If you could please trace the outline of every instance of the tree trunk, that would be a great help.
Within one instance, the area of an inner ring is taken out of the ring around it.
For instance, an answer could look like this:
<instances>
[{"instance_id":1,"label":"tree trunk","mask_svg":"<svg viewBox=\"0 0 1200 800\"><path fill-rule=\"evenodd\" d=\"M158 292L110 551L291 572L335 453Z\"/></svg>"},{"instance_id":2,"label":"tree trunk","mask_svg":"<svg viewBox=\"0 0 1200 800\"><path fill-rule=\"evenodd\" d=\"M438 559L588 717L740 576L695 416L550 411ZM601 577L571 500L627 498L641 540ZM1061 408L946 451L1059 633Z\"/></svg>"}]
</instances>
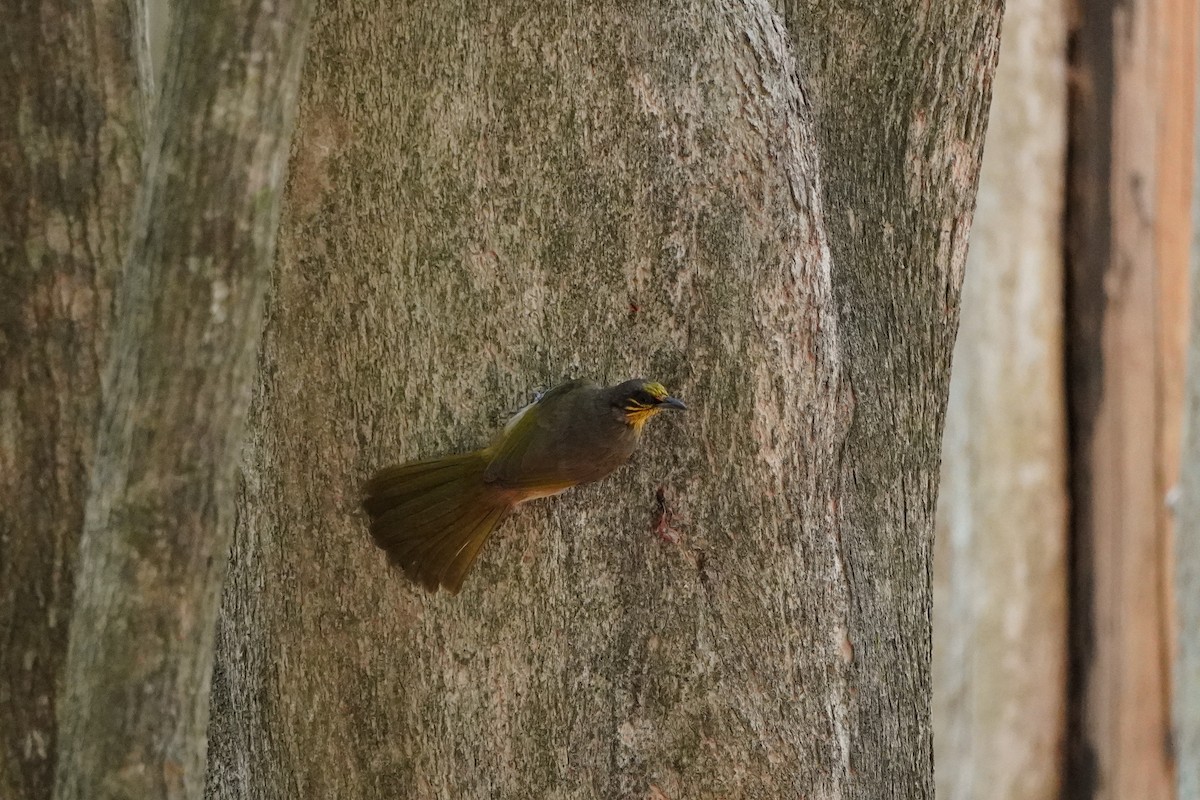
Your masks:
<instances>
[{"instance_id":1,"label":"tree trunk","mask_svg":"<svg viewBox=\"0 0 1200 800\"><path fill-rule=\"evenodd\" d=\"M100 396L100 375L108 345L112 289L124 257L140 169L143 132L127 9L120 3L3 3L0 13L4 57L0 61L0 389L0 631L0 798L48 798L52 790L57 737L55 714L73 595L75 557L82 527Z\"/></svg>"},{"instance_id":2,"label":"tree trunk","mask_svg":"<svg viewBox=\"0 0 1200 800\"><path fill-rule=\"evenodd\" d=\"M105 370L102 407L78 566L70 639L58 709L59 747L55 792L57 798L198 798L202 792L213 630L232 528L242 424L251 394L263 296L269 275L290 126L308 22L306 2L244 2L232 7L210 3L182 4L174 24L165 82L157 105L124 273L119 284L111 356Z\"/></svg>"},{"instance_id":3,"label":"tree trunk","mask_svg":"<svg viewBox=\"0 0 1200 800\"><path fill-rule=\"evenodd\" d=\"M852 597L850 640L870 647L854 660L856 784L850 797L931 797L930 699L932 538L950 360L958 322L958 304L998 46L1001 3L944 2L928 16L902 3L834 3L816 6L788 1L787 21L817 110L834 266L834 286L857 409L841 457L839 537L847 557Z\"/></svg>"},{"instance_id":4,"label":"tree trunk","mask_svg":"<svg viewBox=\"0 0 1200 800\"><path fill-rule=\"evenodd\" d=\"M1066 439L1062 352L1063 210L1066 115L1066 7L1058 1L1012 0L1006 4L1004 31L962 300L963 319L956 345L944 444L934 578L934 739L938 796L955 800L1058 800L1065 716L1067 580Z\"/></svg>"},{"instance_id":5,"label":"tree trunk","mask_svg":"<svg viewBox=\"0 0 1200 800\"><path fill-rule=\"evenodd\" d=\"M1191 307L1190 334L1187 352L1184 416L1176 529L1180 533L1174 542L1176 615L1179 640L1173 675L1174 749L1178 756L1177 797L1181 800L1200 796L1200 534L1200 383L1200 185L1200 170L1194 170L1191 215L1190 291ZM1194 129L1194 163L1200 163L1200 118ZM1195 70L1194 75L1200 78L1200 70Z\"/></svg>"},{"instance_id":6,"label":"tree trunk","mask_svg":"<svg viewBox=\"0 0 1200 800\"><path fill-rule=\"evenodd\" d=\"M999 6L966 3L928 16L899 5L775 12L768 6L588 6L329 4L316 15L245 465L231 566L219 624L208 789L213 797L931 797L929 690L932 516L951 344L996 46ZM641 374L661 380L695 407L685 418L653 422L633 463L605 482L523 507L490 542L460 596L427 595L407 583L370 544L357 500L363 477L384 463L476 447L532 390L579 374L610 381ZM664 514L674 536L660 539L651 531Z\"/></svg>"},{"instance_id":7,"label":"tree trunk","mask_svg":"<svg viewBox=\"0 0 1200 800\"><path fill-rule=\"evenodd\" d=\"M1171 742L1171 677L1173 656L1172 523L1166 499L1177 482L1186 320L1185 293L1189 232L1184 203L1191 175L1191 99L1197 18L1195 4L1185 0L1121 3L1103 1L1088 8L1075 35L1076 70L1067 220L1067 359L1071 440L1072 571L1070 728L1064 787L1071 800L1173 799L1175 756Z\"/></svg>"}]
</instances>

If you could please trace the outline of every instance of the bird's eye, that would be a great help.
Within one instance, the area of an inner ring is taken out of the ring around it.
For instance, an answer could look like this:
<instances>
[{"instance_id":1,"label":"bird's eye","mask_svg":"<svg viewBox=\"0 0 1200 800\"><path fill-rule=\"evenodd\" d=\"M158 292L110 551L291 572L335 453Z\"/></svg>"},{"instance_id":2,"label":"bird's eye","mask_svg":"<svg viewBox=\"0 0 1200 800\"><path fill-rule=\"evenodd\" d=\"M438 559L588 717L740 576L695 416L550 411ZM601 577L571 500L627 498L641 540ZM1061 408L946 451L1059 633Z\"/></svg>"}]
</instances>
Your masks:
<instances>
[{"instance_id":1,"label":"bird's eye","mask_svg":"<svg viewBox=\"0 0 1200 800\"><path fill-rule=\"evenodd\" d=\"M648 392L643 390L639 390L632 397L633 401L640 406L647 407L656 405L659 401L653 395Z\"/></svg>"}]
</instances>

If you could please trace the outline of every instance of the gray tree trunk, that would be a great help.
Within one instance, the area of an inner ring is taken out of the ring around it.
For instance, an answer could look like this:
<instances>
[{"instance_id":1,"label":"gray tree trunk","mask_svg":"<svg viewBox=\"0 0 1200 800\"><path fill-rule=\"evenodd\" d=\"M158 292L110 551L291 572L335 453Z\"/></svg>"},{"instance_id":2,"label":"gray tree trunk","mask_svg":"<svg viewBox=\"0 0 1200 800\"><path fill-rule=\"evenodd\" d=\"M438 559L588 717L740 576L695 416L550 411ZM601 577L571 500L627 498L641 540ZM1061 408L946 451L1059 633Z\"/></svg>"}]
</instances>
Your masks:
<instances>
[{"instance_id":1,"label":"gray tree trunk","mask_svg":"<svg viewBox=\"0 0 1200 800\"><path fill-rule=\"evenodd\" d=\"M108 345L113 285L125 255L140 166L143 131L134 56L130 48L131 19L123 2L33 2L0 4L0 220L0 631L0 798L48 798L52 790L57 737L55 714L73 596L74 569L93 457L93 439L100 408L100 377Z\"/></svg>"},{"instance_id":2,"label":"gray tree trunk","mask_svg":"<svg viewBox=\"0 0 1200 800\"><path fill-rule=\"evenodd\" d=\"M78 567L69 647L58 710L60 736L55 798L196 798L202 793L214 625L232 530L237 468L261 325L261 308L273 252L286 155L309 18L307 2L238 2L181 4L173 24L166 70L146 155L146 176L138 196L130 246L118 292L112 348L104 379L102 408Z\"/></svg>"},{"instance_id":3,"label":"gray tree trunk","mask_svg":"<svg viewBox=\"0 0 1200 800\"><path fill-rule=\"evenodd\" d=\"M2 256L4 291L0 296L0 488L0 610L6 635L0 654L0 797L197 797L201 791L212 633L230 533L241 425L250 396L262 296L269 272L287 142L308 18L306 3L244 3L235 8L190 3L182 14L157 115L143 8L132 2L9 4L0 13L6 44L0 84L0 185L4 185Z\"/></svg>"},{"instance_id":4,"label":"gray tree trunk","mask_svg":"<svg viewBox=\"0 0 1200 800\"><path fill-rule=\"evenodd\" d=\"M962 322L957 340L945 432L934 573L934 716L937 795L952 800L1058 800L1066 709L1067 517L1062 313L1063 251L1062 231L1066 125L1066 6L1057 0L1010 0L1006 6L1003 36L962 300Z\"/></svg>"},{"instance_id":5,"label":"gray tree trunk","mask_svg":"<svg viewBox=\"0 0 1200 800\"><path fill-rule=\"evenodd\" d=\"M939 444L963 263L997 44L1000 3L938 5L937 12L875 3L774 10L764 3L699 5L327 4L315 18L228 580L218 630L209 785L212 797L931 797L930 711L930 567ZM685 418L653 422L634 463L605 482L524 507L489 543L461 596L428 596L408 584L370 544L357 503L360 481L383 463L474 447L533 389L579 374L612 381L639 374L660 379L695 407ZM651 533L665 508L676 542Z\"/></svg>"}]
</instances>

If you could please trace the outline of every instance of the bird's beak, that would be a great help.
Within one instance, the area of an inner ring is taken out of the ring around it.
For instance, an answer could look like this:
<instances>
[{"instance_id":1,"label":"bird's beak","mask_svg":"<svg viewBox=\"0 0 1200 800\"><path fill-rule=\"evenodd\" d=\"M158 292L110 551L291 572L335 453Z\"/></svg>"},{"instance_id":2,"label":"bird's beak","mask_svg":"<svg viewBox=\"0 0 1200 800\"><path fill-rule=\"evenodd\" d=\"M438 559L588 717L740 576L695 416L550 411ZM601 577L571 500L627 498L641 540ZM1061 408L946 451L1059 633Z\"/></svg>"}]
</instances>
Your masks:
<instances>
[{"instance_id":1,"label":"bird's beak","mask_svg":"<svg viewBox=\"0 0 1200 800\"><path fill-rule=\"evenodd\" d=\"M687 410L687 407L685 403L677 398L669 396L660 401L659 406L665 409L680 410Z\"/></svg>"}]
</instances>

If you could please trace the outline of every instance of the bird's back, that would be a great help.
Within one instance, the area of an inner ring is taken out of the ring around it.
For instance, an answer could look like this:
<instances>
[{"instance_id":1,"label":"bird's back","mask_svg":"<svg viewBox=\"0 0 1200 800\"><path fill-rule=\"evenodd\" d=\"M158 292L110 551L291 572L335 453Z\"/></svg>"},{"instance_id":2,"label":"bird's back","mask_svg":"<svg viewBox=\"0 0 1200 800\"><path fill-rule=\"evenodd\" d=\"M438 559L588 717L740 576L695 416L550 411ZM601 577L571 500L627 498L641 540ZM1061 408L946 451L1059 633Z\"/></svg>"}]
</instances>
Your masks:
<instances>
[{"instance_id":1,"label":"bird's back","mask_svg":"<svg viewBox=\"0 0 1200 800\"><path fill-rule=\"evenodd\" d=\"M609 389L582 381L574 381L554 389L524 411L505 430L490 449L493 455L484 480L505 488L537 491L538 495L555 493L571 486L600 479L628 460L638 440L637 433L612 406Z\"/></svg>"}]
</instances>

